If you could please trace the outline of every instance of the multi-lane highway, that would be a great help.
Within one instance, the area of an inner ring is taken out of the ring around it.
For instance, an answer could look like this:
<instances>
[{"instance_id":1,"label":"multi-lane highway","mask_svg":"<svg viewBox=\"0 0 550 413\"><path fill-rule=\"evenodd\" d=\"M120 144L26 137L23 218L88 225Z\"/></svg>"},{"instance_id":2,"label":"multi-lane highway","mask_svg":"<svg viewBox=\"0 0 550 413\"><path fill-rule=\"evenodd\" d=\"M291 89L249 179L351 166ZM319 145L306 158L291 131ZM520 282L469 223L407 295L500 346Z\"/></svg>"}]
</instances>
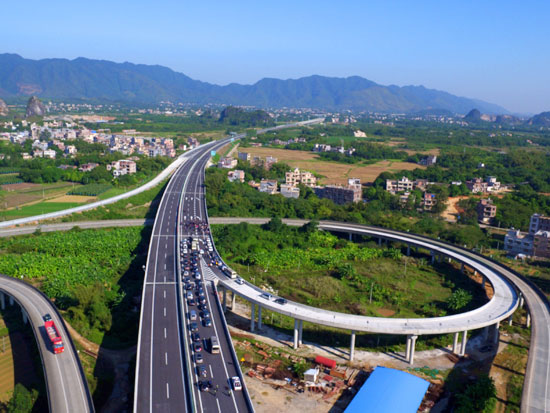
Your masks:
<instances>
[{"instance_id":1,"label":"multi-lane highway","mask_svg":"<svg viewBox=\"0 0 550 413\"><path fill-rule=\"evenodd\" d=\"M202 275L202 266L208 266L207 257L199 251L207 248L208 228L204 206L204 168L210 157L210 152L229 142L225 140L206 145L193 153L172 178L162 198L153 229L148 256L142 300L136 372L134 410L138 412L166 412L179 410L213 412L245 412L250 410L245 387L236 391L232 388L231 377L238 377L242 383L240 368L235 358L213 286ZM216 337L220 347L219 353L213 353L211 337ZM191 248L192 240L199 249Z\"/></svg>"},{"instance_id":2,"label":"multi-lane highway","mask_svg":"<svg viewBox=\"0 0 550 413\"><path fill-rule=\"evenodd\" d=\"M20 306L31 325L37 342L44 369L48 400L51 412L69 413L78 412L93 412L94 408L83 369L82 369L78 355L67 330L60 316L55 307L47 297L33 287L17 279L1 275L0 280L0 291L3 295L2 304L9 305L10 297ZM52 346L45 331L43 317L49 313L61 336L65 348L62 353L54 354Z\"/></svg>"}]
</instances>

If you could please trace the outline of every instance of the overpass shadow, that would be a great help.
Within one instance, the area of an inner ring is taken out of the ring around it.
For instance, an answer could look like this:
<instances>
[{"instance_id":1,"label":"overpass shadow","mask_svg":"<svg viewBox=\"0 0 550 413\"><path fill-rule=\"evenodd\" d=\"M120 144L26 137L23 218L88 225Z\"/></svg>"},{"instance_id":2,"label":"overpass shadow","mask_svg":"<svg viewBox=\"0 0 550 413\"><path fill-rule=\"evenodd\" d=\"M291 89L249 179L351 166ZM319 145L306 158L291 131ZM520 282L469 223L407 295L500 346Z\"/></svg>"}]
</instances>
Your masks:
<instances>
[{"instance_id":1,"label":"overpass shadow","mask_svg":"<svg viewBox=\"0 0 550 413\"><path fill-rule=\"evenodd\" d=\"M144 277L144 267L147 261L147 255L153 226L144 226L141 231L141 238L139 243L132 253L134 257L127 270L118 281L119 290L123 295L122 300L111 309L112 323L110 330L106 332L99 347L97 355L91 355L97 359L93 374L96 381L92 396L97 412L131 412L133 403L135 364L141 306L141 300ZM166 184L151 203L145 217L154 220L157 209L165 189Z\"/></svg>"},{"instance_id":2,"label":"overpass shadow","mask_svg":"<svg viewBox=\"0 0 550 413\"><path fill-rule=\"evenodd\" d=\"M48 411L48 402L41 358L37 344L37 340L44 340L48 344L48 338L44 328L40 327L39 335L35 338L30 323L24 324L22 320L22 314L20 308L17 304L10 306L6 296L6 309L0 311L0 315L5 325L6 333L0 334L0 356L3 360L0 370L2 377L2 382L6 383L10 381L10 375L12 376L14 385L19 384L23 385L27 390L38 392L38 396L33 406L33 412ZM10 362L10 357L13 364L11 372L9 368Z\"/></svg>"}]
</instances>

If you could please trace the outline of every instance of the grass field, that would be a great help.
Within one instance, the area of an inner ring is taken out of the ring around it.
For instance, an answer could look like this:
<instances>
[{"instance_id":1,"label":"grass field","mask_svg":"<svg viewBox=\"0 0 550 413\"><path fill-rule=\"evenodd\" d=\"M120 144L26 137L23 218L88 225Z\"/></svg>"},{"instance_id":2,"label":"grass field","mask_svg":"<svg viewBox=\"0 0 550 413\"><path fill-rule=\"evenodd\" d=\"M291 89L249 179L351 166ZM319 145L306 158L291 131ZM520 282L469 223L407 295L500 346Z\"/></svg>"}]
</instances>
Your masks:
<instances>
[{"instance_id":1,"label":"grass field","mask_svg":"<svg viewBox=\"0 0 550 413\"><path fill-rule=\"evenodd\" d=\"M82 205L82 203L70 202L50 202L46 201L24 206L19 209L13 209L1 212L0 213L0 217L3 216L8 219L12 219L37 215L53 212L60 211L64 209L67 209Z\"/></svg>"},{"instance_id":2,"label":"grass field","mask_svg":"<svg viewBox=\"0 0 550 413\"><path fill-rule=\"evenodd\" d=\"M97 197L93 196L71 195L64 195L62 196L45 201L45 202L54 203L88 203L97 200Z\"/></svg>"},{"instance_id":3,"label":"grass field","mask_svg":"<svg viewBox=\"0 0 550 413\"><path fill-rule=\"evenodd\" d=\"M348 178L360 178L363 183L373 182L381 172L396 172L402 170L412 170L418 168L425 169L425 167L412 163L400 161L393 161L389 160L381 161L369 165L359 164L346 164L321 160L315 153L311 152L269 148L259 148L251 147L242 150L250 153L254 156L259 156L263 158L267 156L272 156L277 157L278 161L287 163L292 167L308 170L324 176L320 183L325 184L346 184Z\"/></svg>"},{"instance_id":4,"label":"grass field","mask_svg":"<svg viewBox=\"0 0 550 413\"><path fill-rule=\"evenodd\" d=\"M45 184L24 183L9 185L3 185L2 188L4 197L0 206L1 209L9 209L13 208L34 202L54 198L65 195L71 188L80 186L80 184L75 184L64 182L57 182L59 183Z\"/></svg>"}]
</instances>

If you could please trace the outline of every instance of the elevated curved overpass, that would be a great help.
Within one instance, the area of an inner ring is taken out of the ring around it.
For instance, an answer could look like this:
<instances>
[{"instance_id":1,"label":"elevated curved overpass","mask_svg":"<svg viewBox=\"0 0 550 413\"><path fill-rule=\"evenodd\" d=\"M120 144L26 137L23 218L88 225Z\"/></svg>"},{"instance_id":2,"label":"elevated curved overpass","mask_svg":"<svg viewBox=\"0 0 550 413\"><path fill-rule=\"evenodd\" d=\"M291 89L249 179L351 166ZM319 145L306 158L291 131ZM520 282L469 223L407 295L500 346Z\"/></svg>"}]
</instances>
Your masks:
<instances>
[{"instance_id":1,"label":"elevated curved overpass","mask_svg":"<svg viewBox=\"0 0 550 413\"><path fill-rule=\"evenodd\" d=\"M24 320L30 322L39 350L43 367L50 411L55 413L94 412L94 407L85 376L76 350L62 318L55 307L48 298L35 288L19 280L0 274L0 298L2 307L15 302L21 307ZM50 314L62 337L65 349L63 353L54 354L47 337L44 327L43 317L46 313Z\"/></svg>"},{"instance_id":2,"label":"elevated curved overpass","mask_svg":"<svg viewBox=\"0 0 550 413\"><path fill-rule=\"evenodd\" d=\"M430 250L434 254L445 256L467 265L481 273L493 286L495 293L493 298L485 305L473 311L448 317L420 319L389 319L358 316L331 312L291 302L282 306L259 297L260 289L247 283L240 285L224 276L219 277L221 285L252 302L276 312L288 315L298 320L304 320L319 324L359 331L399 334L436 334L470 330L495 325L498 329L498 323L507 318L515 311L519 304L516 287L521 294L521 300L525 300L529 316L533 321L531 342L523 390L521 412L550 412L550 304L542 292L531 282L524 277L498 262L466 249L441 241L418 235L387 229L357 224L325 221L320 221L319 228L324 230L362 235L405 243ZM211 218L210 224L235 224L241 222L260 224L268 222L266 218ZM289 225L301 226L309 221L288 219L282 221Z\"/></svg>"}]
</instances>

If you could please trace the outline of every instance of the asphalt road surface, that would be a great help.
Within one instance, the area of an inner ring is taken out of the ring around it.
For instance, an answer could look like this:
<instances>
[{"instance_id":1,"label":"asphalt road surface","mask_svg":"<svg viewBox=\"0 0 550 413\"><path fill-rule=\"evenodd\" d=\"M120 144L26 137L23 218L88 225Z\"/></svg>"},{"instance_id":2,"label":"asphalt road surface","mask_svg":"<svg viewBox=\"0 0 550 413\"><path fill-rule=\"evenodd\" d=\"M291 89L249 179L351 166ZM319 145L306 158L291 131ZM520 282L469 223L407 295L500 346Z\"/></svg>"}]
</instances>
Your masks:
<instances>
[{"instance_id":1,"label":"asphalt road surface","mask_svg":"<svg viewBox=\"0 0 550 413\"><path fill-rule=\"evenodd\" d=\"M94 408L84 373L81 367L79 358L71 341L70 336L56 310L53 304L47 298L34 288L12 277L0 276L0 291L14 298L14 305L18 304L24 308L30 322L36 338L44 369L50 411L63 413L84 412L93 412ZM43 316L49 313L61 336L65 348L62 353L54 354L53 349L45 330ZM5 295L5 305L9 305L9 297Z\"/></svg>"},{"instance_id":2,"label":"asphalt road surface","mask_svg":"<svg viewBox=\"0 0 550 413\"><path fill-rule=\"evenodd\" d=\"M138 348L134 410L140 412L200 411L205 412L249 412L244 391L231 391L230 378L242 374L232 355L231 340L223 325L224 321L212 285L204 280L202 274L202 265L208 265L198 254L193 258L190 246L185 256L181 257L183 250L180 238L191 244L189 237L194 237L204 252L209 233L204 206L204 169L210 157L210 150L221 147L229 141L224 141L209 145L194 154L173 176L162 198L153 229L148 256L143 293ZM203 290L206 309L210 314L211 326L206 326L205 317L201 317L198 303L200 286ZM197 278L183 275L186 270L180 267L184 258L196 265ZM190 310L197 312L196 329L201 341L194 342L191 338ZM221 350L219 354L211 354L209 346L212 335L218 337ZM198 365L206 367L206 377L198 377ZM201 391L199 384L210 381L208 388ZM195 362L197 353L204 357L201 363ZM195 302L186 299L187 292L191 293ZM201 349L194 350L194 343L200 344ZM192 290L185 290L185 284L193 286Z\"/></svg>"}]
</instances>

